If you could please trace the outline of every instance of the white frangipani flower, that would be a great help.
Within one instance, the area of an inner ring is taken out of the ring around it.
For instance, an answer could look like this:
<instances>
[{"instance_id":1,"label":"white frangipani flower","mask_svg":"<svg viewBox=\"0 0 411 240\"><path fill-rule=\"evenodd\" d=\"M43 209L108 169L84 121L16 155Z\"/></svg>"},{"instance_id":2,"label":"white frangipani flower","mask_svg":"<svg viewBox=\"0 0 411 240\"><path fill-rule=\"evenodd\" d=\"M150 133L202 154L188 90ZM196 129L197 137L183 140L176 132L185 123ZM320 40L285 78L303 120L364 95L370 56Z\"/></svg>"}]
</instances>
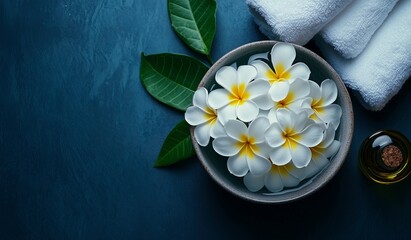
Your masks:
<instances>
[{"instance_id":1,"label":"white frangipani flower","mask_svg":"<svg viewBox=\"0 0 411 240\"><path fill-rule=\"evenodd\" d=\"M303 109L307 110L307 112L311 113L310 118L317 122L323 122L327 124L332 123L336 130L338 128L342 114L342 110L340 106L336 104L333 104L336 99L338 94L338 90L335 84L336 83L328 78L321 83L321 87L316 83L312 81L308 81L310 86L310 93L309 98L303 101L302 106Z\"/></svg>"},{"instance_id":2,"label":"white frangipani flower","mask_svg":"<svg viewBox=\"0 0 411 240\"><path fill-rule=\"evenodd\" d=\"M255 67L249 65L239 66L238 70L230 66L226 66L217 71L215 78L218 84L224 88L214 90L210 92L209 103L212 108L217 109L224 109L223 112L235 112L235 114L242 122L249 122L253 120L258 116L259 110L259 106L254 101L254 99L262 95L266 95L269 88L269 83L263 80L258 80L252 81L255 77L257 73Z\"/></svg>"},{"instance_id":3,"label":"white frangipani flower","mask_svg":"<svg viewBox=\"0 0 411 240\"><path fill-rule=\"evenodd\" d=\"M193 102L193 106L188 107L185 114L185 119L191 126L196 126L194 130L194 135L196 140L200 146L206 146L209 142L210 136L214 138L224 135L225 131L221 121L220 121L216 110L211 108L208 104L208 92L206 88L201 87L194 93Z\"/></svg>"},{"instance_id":4,"label":"white frangipani flower","mask_svg":"<svg viewBox=\"0 0 411 240\"><path fill-rule=\"evenodd\" d=\"M227 166L230 173L238 177L241 177L245 175L250 171L253 175L261 175L269 171L271 164L268 159L269 151L269 147L265 141L264 134L270 125L268 119L264 117L260 117L252 121L248 127L242 122L238 120L229 120L224 126L227 134L226 136L218 137L212 143L214 150L220 155L229 157L227 162Z\"/></svg>"},{"instance_id":5,"label":"white frangipani flower","mask_svg":"<svg viewBox=\"0 0 411 240\"><path fill-rule=\"evenodd\" d=\"M259 53L251 55L248 60L248 65L251 65L253 61L258 60L268 60L268 56L269 52L265 52L263 53Z\"/></svg>"},{"instance_id":6,"label":"white frangipani flower","mask_svg":"<svg viewBox=\"0 0 411 240\"><path fill-rule=\"evenodd\" d=\"M335 140L335 127L329 124L326 129L323 139L318 145L310 148L312 154L312 158L309 164L306 168L303 168L306 174L306 177L311 177L321 170L329 163L328 159L334 155L339 150L340 144L339 140Z\"/></svg>"},{"instance_id":7,"label":"white frangipani flower","mask_svg":"<svg viewBox=\"0 0 411 240\"><path fill-rule=\"evenodd\" d=\"M303 80L308 80L309 76L311 72L307 65L300 62L292 65L294 61L296 56L296 52L294 46L288 43L276 43L271 50L271 63L274 69L271 68L268 64L261 60L256 60L252 61L251 65L255 66L257 70L257 75L256 79L263 79L267 81L272 85L276 83L283 82L290 83L299 78ZM258 57L253 57L255 59Z\"/></svg>"},{"instance_id":8,"label":"white frangipani flower","mask_svg":"<svg viewBox=\"0 0 411 240\"><path fill-rule=\"evenodd\" d=\"M296 80L279 91L277 87L271 88L269 92L271 99L271 108L268 115L270 122L277 122L276 117L276 113L277 109L284 108L298 112L301 110L301 105L303 101L309 94L310 89L308 82L300 79L296 79ZM277 86L279 86L283 83L278 83ZM259 103L259 98L255 100ZM259 104L262 106L264 104Z\"/></svg>"},{"instance_id":9,"label":"white frangipani flower","mask_svg":"<svg viewBox=\"0 0 411 240\"><path fill-rule=\"evenodd\" d=\"M288 187L288 188L297 186L305 177L305 173L302 168L296 168L292 162L282 166L278 166L274 164L272 164L270 171L263 175L257 176L249 173L244 177L243 181L245 185L250 191L255 192L261 190L265 186L269 191L273 192L277 192L282 191L284 187Z\"/></svg>"},{"instance_id":10,"label":"white frangipani flower","mask_svg":"<svg viewBox=\"0 0 411 240\"><path fill-rule=\"evenodd\" d=\"M307 113L303 111L296 113L288 109L282 108L277 110L277 122L272 123L268 130L265 132L267 143L273 148L270 152L270 158L273 164L280 166L284 165L292 161L297 168L301 168L307 166L311 159L311 152L309 148L318 145L323 138L323 124L315 124L308 117Z\"/></svg>"}]
</instances>

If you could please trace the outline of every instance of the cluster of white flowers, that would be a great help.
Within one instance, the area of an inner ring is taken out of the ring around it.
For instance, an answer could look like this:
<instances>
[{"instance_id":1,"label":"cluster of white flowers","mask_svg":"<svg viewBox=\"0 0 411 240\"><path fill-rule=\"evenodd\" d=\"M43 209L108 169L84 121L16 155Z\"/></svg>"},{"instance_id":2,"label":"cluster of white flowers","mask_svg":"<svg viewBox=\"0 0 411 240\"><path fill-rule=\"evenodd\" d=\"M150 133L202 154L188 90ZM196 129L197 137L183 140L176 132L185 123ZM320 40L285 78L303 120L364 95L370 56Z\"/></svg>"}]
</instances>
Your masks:
<instances>
[{"instance_id":1,"label":"cluster of white flowers","mask_svg":"<svg viewBox=\"0 0 411 240\"><path fill-rule=\"evenodd\" d=\"M254 55L249 59L249 65L243 65L238 67L226 66L218 70L215 77L216 82L222 87L209 92L204 88L199 88L195 93L193 99L193 105L186 110L185 119L190 125L195 126L194 135L199 145L208 146L211 136L213 149L219 154L228 158L227 167L229 172L238 177L243 177L245 186L251 191L258 191L265 186L271 192L279 192L285 187L293 187L298 185L303 179L311 177L328 164L330 158L338 151L340 144L335 138L335 132L339 125L342 113L340 105L334 104L338 92L334 81L327 79L321 82L321 86L309 79L311 71L305 63L293 64L297 53L291 44L278 43L273 46L270 54L264 54L265 58L261 59L262 54Z\"/></svg>"}]
</instances>

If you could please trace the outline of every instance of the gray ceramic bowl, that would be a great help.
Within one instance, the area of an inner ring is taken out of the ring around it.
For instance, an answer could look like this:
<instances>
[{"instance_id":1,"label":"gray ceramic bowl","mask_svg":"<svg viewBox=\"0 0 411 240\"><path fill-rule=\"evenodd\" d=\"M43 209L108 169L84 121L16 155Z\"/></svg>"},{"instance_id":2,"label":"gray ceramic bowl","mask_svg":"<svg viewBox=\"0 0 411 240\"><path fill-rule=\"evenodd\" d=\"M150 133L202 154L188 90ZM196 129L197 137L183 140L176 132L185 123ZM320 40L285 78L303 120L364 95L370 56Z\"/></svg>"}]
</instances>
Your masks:
<instances>
[{"instance_id":1,"label":"gray ceramic bowl","mask_svg":"<svg viewBox=\"0 0 411 240\"><path fill-rule=\"evenodd\" d=\"M318 174L294 188L284 190L275 194L267 194L261 191L255 193L251 192L244 186L242 178L235 177L228 172L226 164L226 158L215 153L210 143L207 147L200 147L194 139L193 128L191 128L191 134L195 150L198 157L208 174L220 185L225 189L235 195L250 201L264 203L281 203L295 200L306 196L314 192L323 186L335 175L342 165L348 153L352 138L353 130L353 113L351 100L346 88L339 76L329 64L315 53L301 46L294 45L297 55L294 62L303 62L307 64L311 71L310 79L319 82L328 78L335 80L338 90L338 96L336 103L340 105L342 109L342 116L340 125L336 133L336 137L341 143L340 149L327 166ZM238 66L246 64L249 57L254 54L258 53L269 52L277 41L261 41L244 45L230 52L217 61L209 70L205 75L199 85L199 87L204 87L209 90L215 83L215 74L221 67L230 65L236 62Z\"/></svg>"}]
</instances>

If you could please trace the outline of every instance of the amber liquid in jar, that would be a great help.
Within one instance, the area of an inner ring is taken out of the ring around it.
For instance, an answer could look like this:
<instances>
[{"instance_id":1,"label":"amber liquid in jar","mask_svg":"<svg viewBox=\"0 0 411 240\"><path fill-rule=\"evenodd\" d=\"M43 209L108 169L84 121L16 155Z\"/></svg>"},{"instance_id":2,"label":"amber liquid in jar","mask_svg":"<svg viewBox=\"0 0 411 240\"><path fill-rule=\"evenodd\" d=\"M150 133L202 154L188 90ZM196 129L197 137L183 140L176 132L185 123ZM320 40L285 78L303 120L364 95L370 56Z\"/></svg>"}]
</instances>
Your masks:
<instances>
[{"instance_id":1,"label":"amber liquid in jar","mask_svg":"<svg viewBox=\"0 0 411 240\"><path fill-rule=\"evenodd\" d=\"M365 139L361 146L360 155L360 168L366 177L378 183L385 184L392 184L401 181L409 175L411 171L411 166L408 158L411 156L411 145L405 136L398 132L385 130L376 133Z\"/></svg>"}]
</instances>

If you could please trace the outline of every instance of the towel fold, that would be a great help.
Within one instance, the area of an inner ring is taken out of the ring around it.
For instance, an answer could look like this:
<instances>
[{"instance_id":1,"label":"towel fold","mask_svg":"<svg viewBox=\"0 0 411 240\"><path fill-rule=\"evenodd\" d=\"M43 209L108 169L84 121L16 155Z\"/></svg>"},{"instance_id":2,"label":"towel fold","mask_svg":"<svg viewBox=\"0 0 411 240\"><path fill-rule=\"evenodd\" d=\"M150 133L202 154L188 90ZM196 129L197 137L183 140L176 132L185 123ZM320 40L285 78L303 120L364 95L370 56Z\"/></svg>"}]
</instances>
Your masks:
<instances>
[{"instance_id":1,"label":"towel fold","mask_svg":"<svg viewBox=\"0 0 411 240\"><path fill-rule=\"evenodd\" d=\"M361 54L352 59L346 59L342 57L328 45L318 38L316 40L327 61L335 68L348 87L359 93L360 99L363 105L368 109L376 111L381 110L392 97L399 91L403 84L411 75L411 10L411 1L399 1L392 11L378 30L374 34Z\"/></svg>"},{"instance_id":2,"label":"towel fold","mask_svg":"<svg viewBox=\"0 0 411 240\"><path fill-rule=\"evenodd\" d=\"M330 45L345 58L353 58L362 52L371 37L380 26L398 1L399 0L369 0L365 1L361 0L356 0L349 5L336 17L321 30L320 33L326 43Z\"/></svg>"},{"instance_id":3,"label":"towel fold","mask_svg":"<svg viewBox=\"0 0 411 240\"><path fill-rule=\"evenodd\" d=\"M259 26L261 31L271 39L274 39L304 45L328 23L332 19L346 7L352 0L286 0L247 0L250 11L255 16L255 21Z\"/></svg>"}]
</instances>

